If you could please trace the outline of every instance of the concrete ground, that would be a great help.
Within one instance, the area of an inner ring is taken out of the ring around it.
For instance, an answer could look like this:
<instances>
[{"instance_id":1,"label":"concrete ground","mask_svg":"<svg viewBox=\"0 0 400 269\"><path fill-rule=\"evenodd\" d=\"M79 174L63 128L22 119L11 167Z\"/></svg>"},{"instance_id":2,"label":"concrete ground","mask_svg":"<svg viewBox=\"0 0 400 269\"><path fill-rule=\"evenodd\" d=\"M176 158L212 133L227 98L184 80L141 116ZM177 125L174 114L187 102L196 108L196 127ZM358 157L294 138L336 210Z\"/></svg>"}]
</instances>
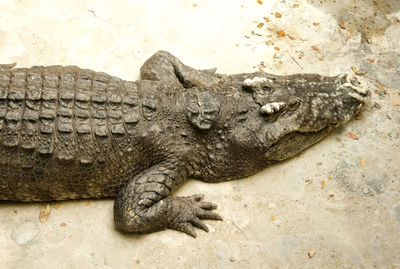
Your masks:
<instances>
[{"instance_id":1,"label":"concrete ground","mask_svg":"<svg viewBox=\"0 0 400 269\"><path fill-rule=\"evenodd\" d=\"M220 205L217 210L224 218L223 222L207 221L210 233L198 231L198 239L170 230L142 236L125 235L115 230L113 223L112 200L51 203L48 219L39 220L40 211L46 211L46 203L24 204L0 202L0 268L400 268L400 47L400 2L396 0L258 0L127 1L89 1L1 0L0 5L0 63L18 62L20 68L35 65L70 64L105 72L125 79L137 80L141 63L159 49L168 50L189 65L198 68L217 68L220 73L252 72L259 69L278 74L315 72L326 75L335 75L341 72L357 72L372 92L372 101L358 119L337 130L324 140L296 157L267 169L249 178L217 184L209 184L191 180L180 189L175 195L205 194L207 199Z\"/></svg>"}]
</instances>

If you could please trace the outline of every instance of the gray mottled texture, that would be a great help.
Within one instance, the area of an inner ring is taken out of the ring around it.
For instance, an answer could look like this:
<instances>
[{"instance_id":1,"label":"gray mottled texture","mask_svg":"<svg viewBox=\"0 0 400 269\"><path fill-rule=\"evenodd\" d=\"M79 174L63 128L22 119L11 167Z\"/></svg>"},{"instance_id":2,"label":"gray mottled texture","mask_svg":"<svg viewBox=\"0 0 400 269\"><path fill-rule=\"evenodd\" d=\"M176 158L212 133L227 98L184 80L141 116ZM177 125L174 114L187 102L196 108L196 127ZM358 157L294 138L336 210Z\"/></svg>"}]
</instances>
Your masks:
<instances>
[{"instance_id":1,"label":"gray mottled texture","mask_svg":"<svg viewBox=\"0 0 400 269\"><path fill-rule=\"evenodd\" d=\"M343 75L328 77L312 74L280 76L260 72L248 74L226 75L215 74L215 70L196 70L186 66L168 52L159 51L141 67L141 80L135 82L125 81L105 74L70 66L16 68L12 65L1 65L0 77L0 200L25 201L44 201L87 198L115 197L114 217L117 227L126 232L147 233L169 228L197 236L193 227L209 230L200 219L222 219L213 210L217 205L202 200L201 194L188 197L170 197L171 193L189 177L211 182L225 181L250 175L274 163L291 157L324 137L334 128L346 122L359 111L369 94L354 77Z\"/></svg>"}]
</instances>

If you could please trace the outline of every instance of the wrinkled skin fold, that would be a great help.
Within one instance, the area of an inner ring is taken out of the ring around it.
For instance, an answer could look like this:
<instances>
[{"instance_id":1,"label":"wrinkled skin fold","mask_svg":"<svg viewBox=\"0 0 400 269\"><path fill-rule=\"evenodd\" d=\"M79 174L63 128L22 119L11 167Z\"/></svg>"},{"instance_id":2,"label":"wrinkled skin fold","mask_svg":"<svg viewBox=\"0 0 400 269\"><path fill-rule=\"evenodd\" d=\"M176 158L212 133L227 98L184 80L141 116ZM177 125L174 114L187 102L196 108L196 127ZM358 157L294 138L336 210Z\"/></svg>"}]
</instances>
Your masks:
<instances>
[{"instance_id":1,"label":"wrinkled skin fold","mask_svg":"<svg viewBox=\"0 0 400 269\"><path fill-rule=\"evenodd\" d=\"M170 228L196 236L195 227L208 231L203 219L222 220L214 211L216 204L204 201L202 194L178 198L170 194L190 177L209 182L226 181L254 174L274 163L291 157L325 137L334 128L350 120L362 107L369 95L356 78L348 75L329 77L313 74L300 74L281 76L260 72L246 74L226 75L218 74L213 70L197 70L183 64L169 52L159 51L146 61L141 69L141 79L137 81L124 81L106 74L71 66L58 66L17 68L13 65L0 65L0 200L31 202L89 198L115 197L114 218L116 226L122 231L139 234L148 233Z\"/></svg>"}]
</instances>

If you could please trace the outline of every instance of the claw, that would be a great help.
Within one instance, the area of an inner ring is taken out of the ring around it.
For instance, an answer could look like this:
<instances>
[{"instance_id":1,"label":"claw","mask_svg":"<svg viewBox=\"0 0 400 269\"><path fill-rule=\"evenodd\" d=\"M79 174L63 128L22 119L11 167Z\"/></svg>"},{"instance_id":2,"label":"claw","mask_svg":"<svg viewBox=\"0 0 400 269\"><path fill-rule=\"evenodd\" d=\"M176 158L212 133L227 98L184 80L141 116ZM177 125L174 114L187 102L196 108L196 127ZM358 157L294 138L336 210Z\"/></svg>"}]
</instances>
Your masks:
<instances>
[{"instance_id":1,"label":"claw","mask_svg":"<svg viewBox=\"0 0 400 269\"><path fill-rule=\"evenodd\" d=\"M207 232L209 232L209 230L207 226L198 218L193 218L190 222L193 226L203 230Z\"/></svg>"},{"instance_id":2,"label":"claw","mask_svg":"<svg viewBox=\"0 0 400 269\"><path fill-rule=\"evenodd\" d=\"M203 200L205 196L202 194L198 194L194 195L185 197L188 198L190 200L197 202L199 202Z\"/></svg>"},{"instance_id":3,"label":"claw","mask_svg":"<svg viewBox=\"0 0 400 269\"><path fill-rule=\"evenodd\" d=\"M199 209L196 215L201 219L206 219L217 220L221 220L222 222L223 218L220 215L214 212L201 209Z\"/></svg>"},{"instance_id":4,"label":"claw","mask_svg":"<svg viewBox=\"0 0 400 269\"><path fill-rule=\"evenodd\" d=\"M18 64L16 63L13 63L9 64L0 64L0 71L6 71L10 70L16 66Z\"/></svg>"},{"instance_id":5,"label":"claw","mask_svg":"<svg viewBox=\"0 0 400 269\"><path fill-rule=\"evenodd\" d=\"M216 209L217 207L217 205L213 203L209 202L201 202L200 204L199 202L199 207L202 209L209 210Z\"/></svg>"},{"instance_id":6,"label":"claw","mask_svg":"<svg viewBox=\"0 0 400 269\"><path fill-rule=\"evenodd\" d=\"M193 195L191 196L181 197L177 197L169 198L173 203L172 207L174 216L170 223L168 224L168 228L183 232L193 237L197 237L194 227L201 229L207 232L209 231L208 227L203 223L202 219L222 220L222 217L218 214L209 210L217 208L216 204L209 202L201 201L204 199L204 195Z\"/></svg>"},{"instance_id":7,"label":"claw","mask_svg":"<svg viewBox=\"0 0 400 269\"><path fill-rule=\"evenodd\" d=\"M197 234L193 227L190 223L174 223L169 226L169 228L182 232L183 232L195 238L197 237Z\"/></svg>"},{"instance_id":8,"label":"claw","mask_svg":"<svg viewBox=\"0 0 400 269\"><path fill-rule=\"evenodd\" d=\"M215 74L217 69L218 68L213 67L215 68L206 69L200 70L211 74Z\"/></svg>"}]
</instances>

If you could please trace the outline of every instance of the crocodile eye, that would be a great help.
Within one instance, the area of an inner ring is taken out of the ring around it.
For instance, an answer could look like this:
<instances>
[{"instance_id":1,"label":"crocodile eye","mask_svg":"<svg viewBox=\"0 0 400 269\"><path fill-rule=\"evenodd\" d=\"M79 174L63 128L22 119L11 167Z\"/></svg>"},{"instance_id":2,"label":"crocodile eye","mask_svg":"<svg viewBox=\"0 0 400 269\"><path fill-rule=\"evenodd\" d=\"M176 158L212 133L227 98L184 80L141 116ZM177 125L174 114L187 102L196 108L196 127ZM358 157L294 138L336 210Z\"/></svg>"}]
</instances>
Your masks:
<instances>
[{"instance_id":1,"label":"crocodile eye","mask_svg":"<svg viewBox=\"0 0 400 269\"><path fill-rule=\"evenodd\" d=\"M241 104L240 104L238 108L238 113L241 114L245 114L249 111L249 107L245 105Z\"/></svg>"},{"instance_id":2,"label":"crocodile eye","mask_svg":"<svg viewBox=\"0 0 400 269\"><path fill-rule=\"evenodd\" d=\"M299 107L301 103L301 99L298 99L288 104L287 108L289 111L293 111L299 108Z\"/></svg>"},{"instance_id":3,"label":"crocodile eye","mask_svg":"<svg viewBox=\"0 0 400 269\"><path fill-rule=\"evenodd\" d=\"M261 88L262 88L263 92L269 93L270 94L274 92L273 87L272 89L271 85L267 84L263 84Z\"/></svg>"}]
</instances>

